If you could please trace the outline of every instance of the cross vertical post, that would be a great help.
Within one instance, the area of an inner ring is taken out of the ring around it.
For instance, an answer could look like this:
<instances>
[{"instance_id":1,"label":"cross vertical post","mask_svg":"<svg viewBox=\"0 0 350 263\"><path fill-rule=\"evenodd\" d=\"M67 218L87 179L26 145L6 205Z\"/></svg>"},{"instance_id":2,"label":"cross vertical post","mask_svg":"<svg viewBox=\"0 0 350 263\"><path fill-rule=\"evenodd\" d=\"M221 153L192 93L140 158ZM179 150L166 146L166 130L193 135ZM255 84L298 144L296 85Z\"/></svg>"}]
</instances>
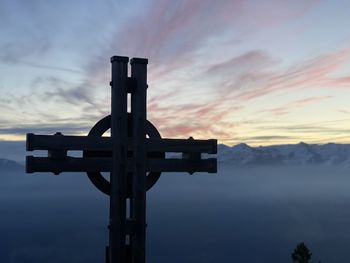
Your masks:
<instances>
[{"instance_id":1,"label":"cross vertical post","mask_svg":"<svg viewBox=\"0 0 350 263\"><path fill-rule=\"evenodd\" d=\"M145 128L146 120L146 100L147 78L147 67L148 59L134 58L130 61L131 67L131 79L136 82L132 91L131 99L132 135L133 162L132 185L131 208L131 214L132 218L135 222L137 227L131 238L132 259L132 263L144 263L145 261L146 224L146 150L145 146L146 132Z\"/></svg>"},{"instance_id":2,"label":"cross vertical post","mask_svg":"<svg viewBox=\"0 0 350 263\"><path fill-rule=\"evenodd\" d=\"M126 248L125 239L126 235L125 231L126 227L126 193L127 189L126 185L127 167L127 139L128 133L127 98L127 85L128 63L129 59L127 57L115 56L111 58L112 67L111 98L111 137L113 145L112 148L112 170L110 176L110 212L109 235L109 263L115 263L126 262Z\"/></svg>"}]
</instances>

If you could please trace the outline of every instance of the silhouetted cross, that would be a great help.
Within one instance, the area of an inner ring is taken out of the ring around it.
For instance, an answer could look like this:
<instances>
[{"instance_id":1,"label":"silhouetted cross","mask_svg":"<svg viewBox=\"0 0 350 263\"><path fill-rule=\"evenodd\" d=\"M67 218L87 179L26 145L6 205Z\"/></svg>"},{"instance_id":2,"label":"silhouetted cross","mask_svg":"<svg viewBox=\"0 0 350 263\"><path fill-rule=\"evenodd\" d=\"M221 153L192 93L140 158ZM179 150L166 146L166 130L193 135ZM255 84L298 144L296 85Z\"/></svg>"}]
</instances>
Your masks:
<instances>
[{"instance_id":1,"label":"silhouetted cross","mask_svg":"<svg viewBox=\"0 0 350 263\"><path fill-rule=\"evenodd\" d=\"M162 139L158 131L146 117L147 65L148 59L136 58L131 59L131 77L128 77L128 57L115 56L111 58L112 68L112 82L111 115L105 117L96 123L87 136L66 136L60 133L53 135L36 135L31 133L27 134L27 151L42 150L48 150L48 157L40 157L26 156L26 169L27 173L40 172L52 172L56 174L63 172L86 172L89 178L96 187L110 197L109 245L106 251L106 263L121 263L128 262L145 263L146 213L146 191L152 187L160 177L161 172L202 172L217 173L217 164L215 158L201 159L201 153L216 154L217 150L217 140L171 139ZM165 159L165 152L182 152L182 159ZM83 151L83 157L73 157L66 155L69 150ZM101 172L110 172L110 182L103 177ZM128 92L131 96L130 105L130 113L128 113ZM101 136L110 129L111 137L105 137Z\"/></svg>"}]
</instances>

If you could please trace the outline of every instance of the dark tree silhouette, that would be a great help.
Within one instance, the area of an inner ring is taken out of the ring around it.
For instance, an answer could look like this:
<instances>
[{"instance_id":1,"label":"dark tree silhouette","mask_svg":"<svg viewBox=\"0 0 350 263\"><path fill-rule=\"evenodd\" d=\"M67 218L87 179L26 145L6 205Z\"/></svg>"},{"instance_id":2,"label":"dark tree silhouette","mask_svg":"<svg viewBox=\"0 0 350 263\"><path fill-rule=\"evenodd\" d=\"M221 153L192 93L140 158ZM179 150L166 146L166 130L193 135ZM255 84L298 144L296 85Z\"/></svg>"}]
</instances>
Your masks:
<instances>
[{"instance_id":1,"label":"dark tree silhouette","mask_svg":"<svg viewBox=\"0 0 350 263\"><path fill-rule=\"evenodd\" d=\"M294 251L291 255L292 258L294 263L309 263L309 261L311 258L312 254L303 242L299 244L298 244Z\"/></svg>"}]
</instances>

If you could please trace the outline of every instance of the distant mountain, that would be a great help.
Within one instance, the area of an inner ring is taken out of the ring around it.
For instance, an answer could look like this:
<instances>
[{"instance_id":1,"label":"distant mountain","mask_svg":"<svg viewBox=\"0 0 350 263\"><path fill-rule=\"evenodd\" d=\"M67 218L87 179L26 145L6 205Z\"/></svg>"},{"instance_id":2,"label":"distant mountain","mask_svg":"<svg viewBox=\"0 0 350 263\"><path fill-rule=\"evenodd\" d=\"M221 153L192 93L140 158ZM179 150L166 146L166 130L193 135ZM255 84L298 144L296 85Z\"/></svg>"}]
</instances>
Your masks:
<instances>
[{"instance_id":1,"label":"distant mountain","mask_svg":"<svg viewBox=\"0 0 350 263\"><path fill-rule=\"evenodd\" d=\"M24 171L24 167L23 165L12 160L4 159L0 159L0 171Z\"/></svg>"},{"instance_id":2,"label":"distant mountain","mask_svg":"<svg viewBox=\"0 0 350 263\"><path fill-rule=\"evenodd\" d=\"M345 166L350 167L350 144L340 144L330 143L321 145L315 144L308 144L301 142L297 144L252 147L243 143L231 147L224 145L219 145L218 150L218 161L223 164L242 165L244 166L249 165L316 165L316 164Z\"/></svg>"},{"instance_id":3,"label":"distant mountain","mask_svg":"<svg viewBox=\"0 0 350 263\"><path fill-rule=\"evenodd\" d=\"M25 141L4 141L0 140L0 159L6 159L15 161L19 163L24 163L24 157L26 154L26 146Z\"/></svg>"}]
</instances>

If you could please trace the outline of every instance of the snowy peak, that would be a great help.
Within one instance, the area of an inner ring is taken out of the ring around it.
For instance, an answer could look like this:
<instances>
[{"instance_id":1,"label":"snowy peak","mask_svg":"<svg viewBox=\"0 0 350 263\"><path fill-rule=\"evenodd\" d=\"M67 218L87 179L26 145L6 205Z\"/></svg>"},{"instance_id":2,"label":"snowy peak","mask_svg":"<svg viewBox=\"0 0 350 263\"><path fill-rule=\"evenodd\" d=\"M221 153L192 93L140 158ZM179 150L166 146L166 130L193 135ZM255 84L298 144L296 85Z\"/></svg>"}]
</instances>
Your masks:
<instances>
[{"instance_id":1,"label":"snowy peak","mask_svg":"<svg viewBox=\"0 0 350 263\"><path fill-rule=\"evenodd\" d=\"M218 152L218 159L220 163L239 165L301 165L318 164L350 166L350 145L344 144L338 144L330 143L322 145L312 144L308 144L301 142L297 144L282 145L266 146L252 147L246 144L242 143L231 147L227 146L219 146Z\"/></svg>"},{"instance_id":2,"label":"snowy peak","mask_svg":"<svg viewBox=\"0 0 350 263\"><path fill-rule=\"evenodd\" d=\"M242 143L238 144L232 147L235 148L236 150L245 151L251 151L252 149L250 146L245 143Z\"/></svg>"}]
</instances>

